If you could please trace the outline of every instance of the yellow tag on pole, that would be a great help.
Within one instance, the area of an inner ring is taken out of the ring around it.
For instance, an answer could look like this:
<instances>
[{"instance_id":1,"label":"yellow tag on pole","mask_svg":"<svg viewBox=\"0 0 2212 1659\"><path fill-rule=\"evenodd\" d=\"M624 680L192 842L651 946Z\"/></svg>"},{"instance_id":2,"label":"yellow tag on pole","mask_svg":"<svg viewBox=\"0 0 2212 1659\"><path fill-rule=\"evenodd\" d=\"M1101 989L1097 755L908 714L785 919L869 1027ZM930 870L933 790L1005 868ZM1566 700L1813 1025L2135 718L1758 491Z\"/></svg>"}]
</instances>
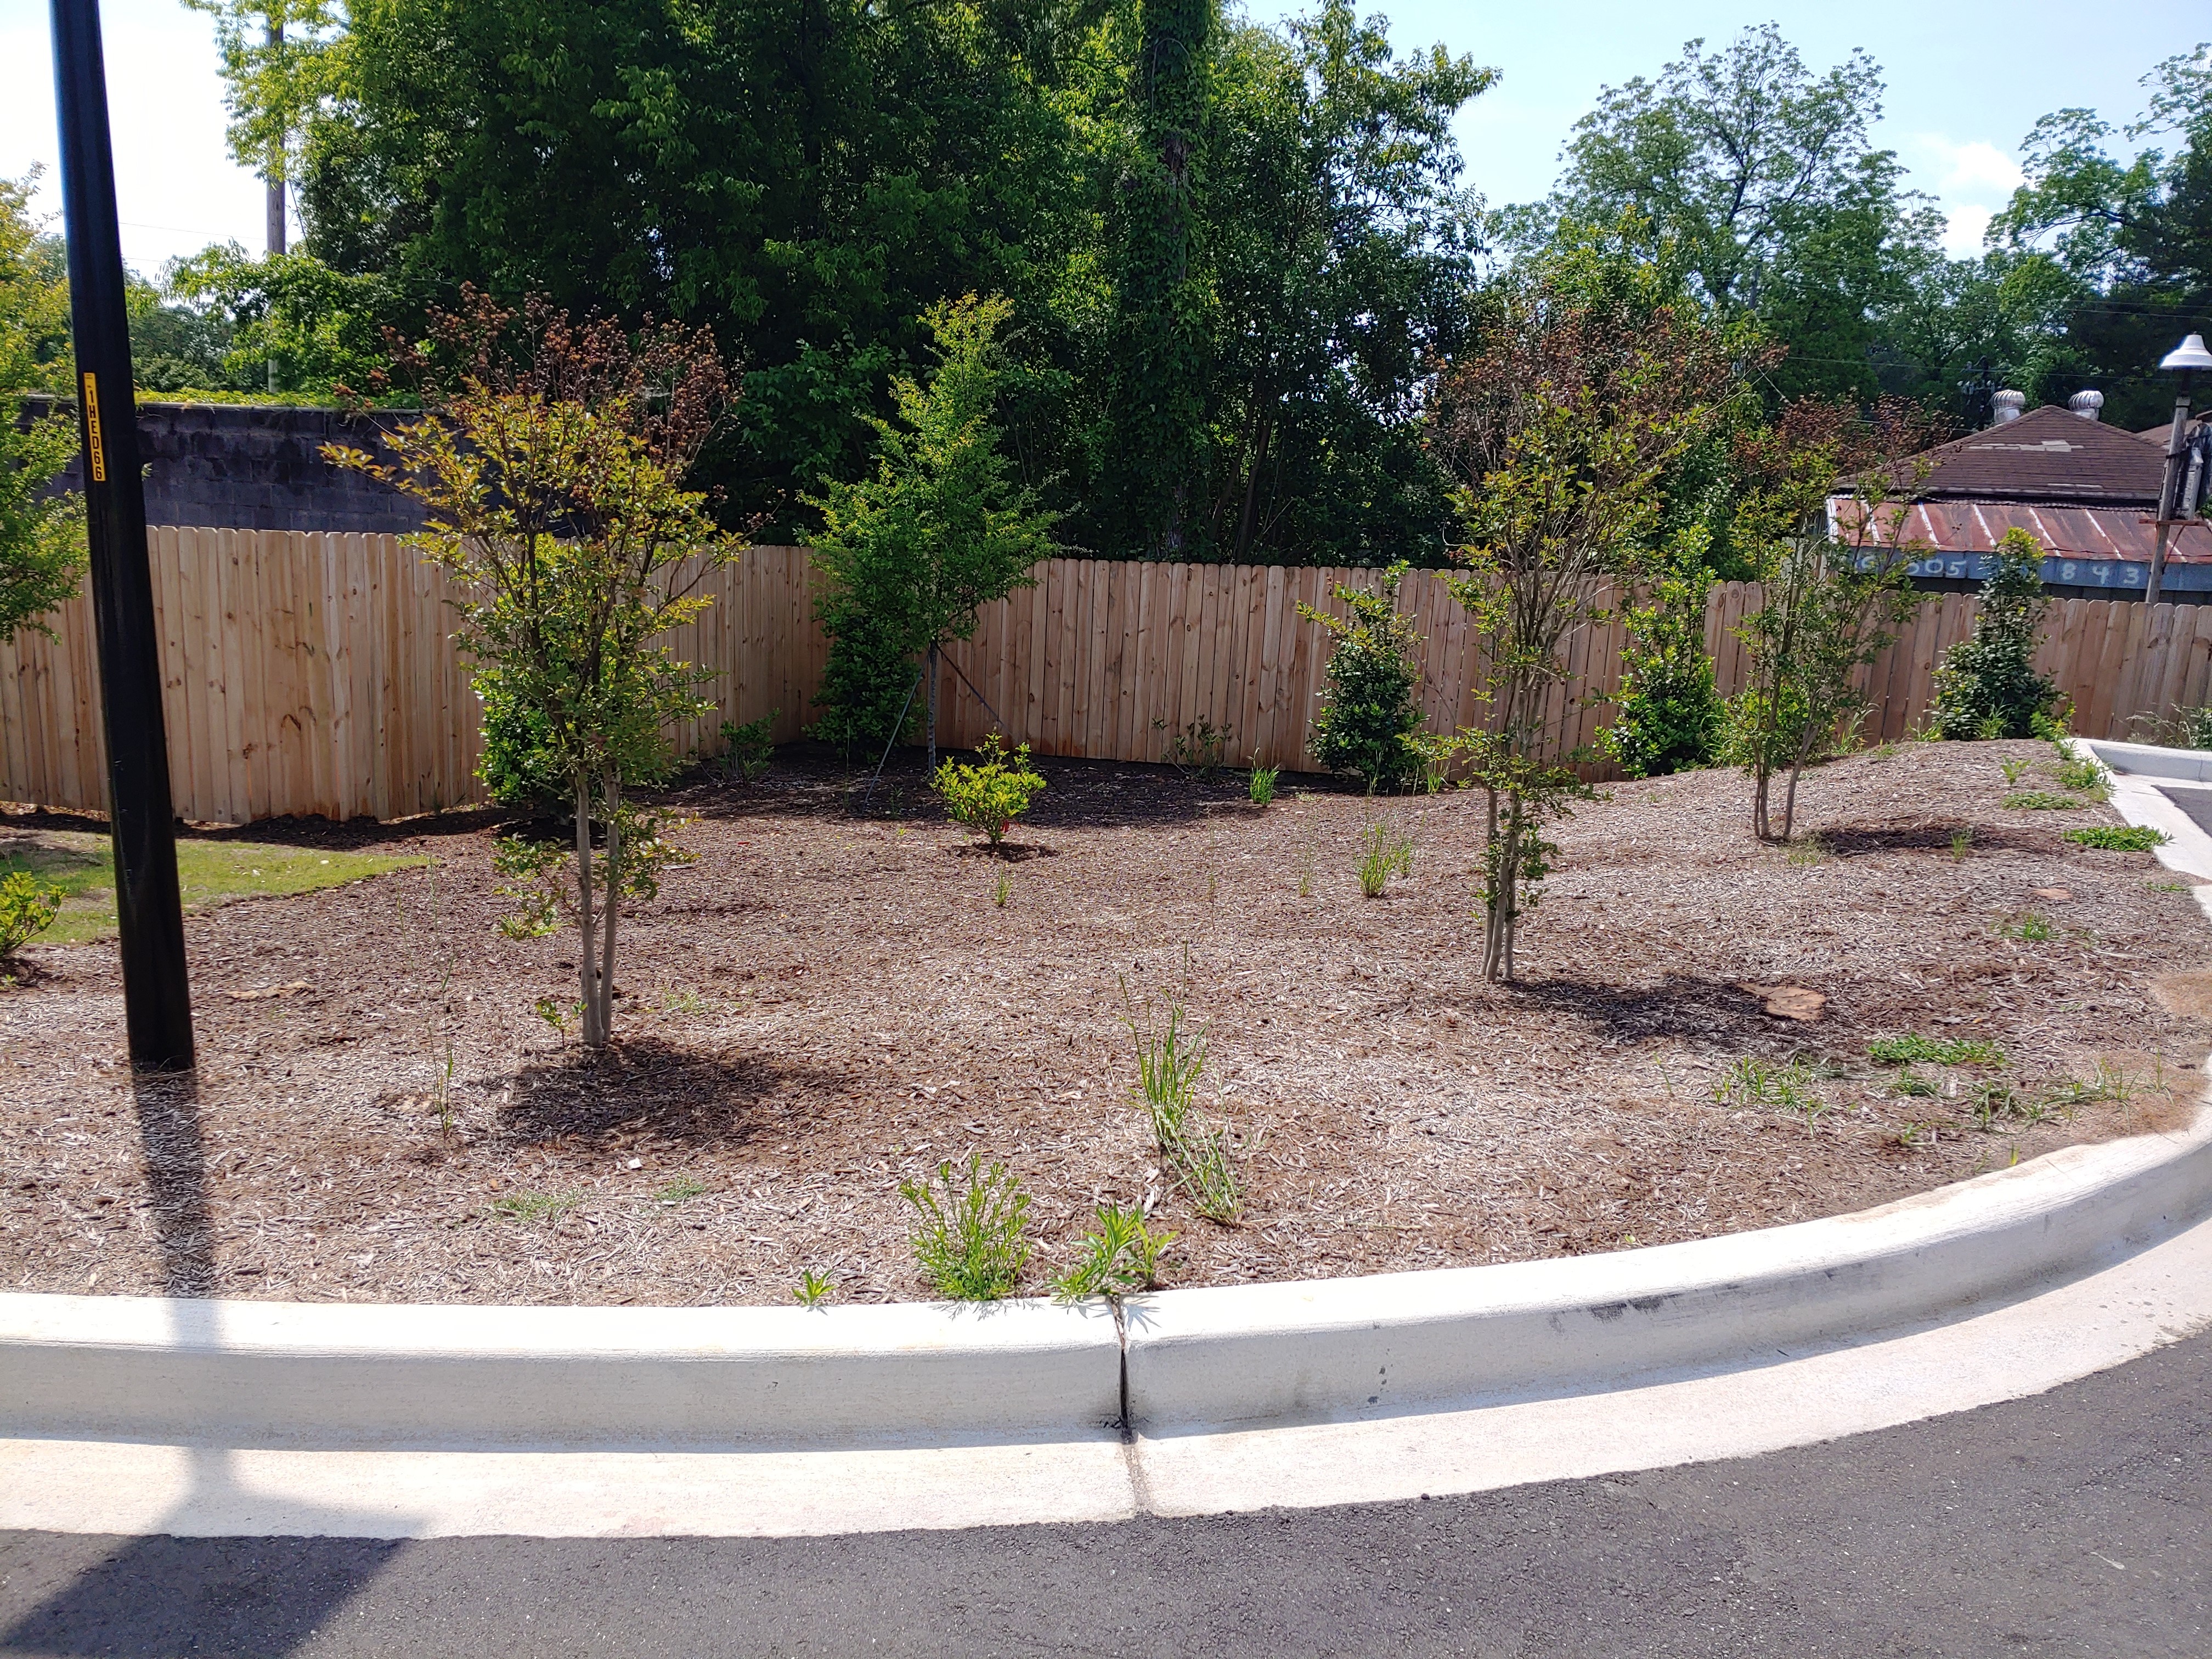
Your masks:
<instances>
[{"instance_id":1,"label":"yellow tag on pole","mask_svg":"<svg viewBox=\"0 0 2212 1659\"><path fill-rule=\"evenodd\" d=\"M106 479L100 412L98 399L96 376L93 372L86 371L82 374L82 390L85 404L88 446L88 461L92 480L104 483Z\"/></svg>"}]
</instances>

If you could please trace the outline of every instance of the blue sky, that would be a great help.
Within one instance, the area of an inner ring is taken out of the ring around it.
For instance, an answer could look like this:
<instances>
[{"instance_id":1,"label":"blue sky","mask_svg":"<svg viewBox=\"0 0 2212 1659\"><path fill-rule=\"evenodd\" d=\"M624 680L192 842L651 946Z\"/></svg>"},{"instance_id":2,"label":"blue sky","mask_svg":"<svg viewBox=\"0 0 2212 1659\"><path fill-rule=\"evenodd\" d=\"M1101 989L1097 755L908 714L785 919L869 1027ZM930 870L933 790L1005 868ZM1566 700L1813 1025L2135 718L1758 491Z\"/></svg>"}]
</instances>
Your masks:
<instances>
[{"instance_id":1,"label":"blue sky","mask_svg":"<svg viewBox=\"0 0 2212 1659\"><path fill-rule=\"evenodd\" d=\"M1402 49L1439 40L1504 72L1501 84L1463 112L1458 126L1471 182L1497 204L1540 196L1552 180L1560 145L1601 85L1655 72L1692 36L1718 44L1745 26L1773 20L1816 69L1841 60L1854 45L1868 47L1887 73L1886 118L1877 134L1951 216L1953 246L1971 252L1990 211L2002 204L2017 174L2017 143L2039 113L2078 104L2124 121L2141 106L2137 78L2155 62L2212 35L2212 22L2195 5L2127 9L2123 28L2074 0L2016 0L2004 6L1874 0L1753 9L1723 3L1659 4L1585 0L1574 7L1467 3L1465 0L1401 0L1382 9ZM228 158L210 20L169 0L105 0L104 13L126 258L150 274L167 258L224 239L258 246L262 212L259 184ZM51 170L55 147L45 0L0 0L0 175L20 176L36 161L49 165L47 208L59 209ZM1249 15L1269 21L1295 9L1248 0Z\"/></svg>"}]
</instances>

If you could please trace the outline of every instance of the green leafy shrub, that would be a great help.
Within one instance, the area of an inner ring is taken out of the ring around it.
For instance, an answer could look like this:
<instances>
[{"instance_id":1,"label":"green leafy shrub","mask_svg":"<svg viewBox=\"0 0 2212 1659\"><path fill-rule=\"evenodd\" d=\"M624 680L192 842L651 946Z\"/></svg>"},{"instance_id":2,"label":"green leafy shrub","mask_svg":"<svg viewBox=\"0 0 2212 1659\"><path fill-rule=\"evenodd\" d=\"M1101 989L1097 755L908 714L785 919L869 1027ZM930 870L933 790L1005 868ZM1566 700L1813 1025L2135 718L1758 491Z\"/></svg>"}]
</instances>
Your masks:
<instances>
[{"instance_id":1,"label":"green leafy shrub","mask_svg":"<svg viewBox=\"0 0 2212 1659\"><path fill-rule=\"evenodd\" d=\"M1935 673L1935 696L1929 724L1937 736L1946 738L2017 738L2037 735L2037 717L2049 715L2057 699L2056 685L2033 667L2039 629L2048 604L2042 582L2042 549L2025 529L2008 529L1994 549L1994 566L1984 584L1972 636L1948 650Z\"/></svg>"},{"instance_id":2,"label":"green leafy shrub","mask_svg":"<svg viewBox=\"0 0 2212 1659\"><path fill-rule=\"evenodd\" d=\"M952 820L983 837L993 846L1000 844L1015 818L1028 810L1035 796L1047 787L1046 779L1029 768L1030 748L1024 743L1008 757L997 733L992 733L979 745L977 763L966 764L947 760L941 764L932 783Z\"/></svg>"},{"instance_id":3,"label":"green leafy shrub","mask_svg":"<svg viewBox=\"0 0 2212 1659\"><path fill-rule=\"evenodd\" d=\"M1224 766L1230 732L1228 728L1217 726L1203 716L1187 723L1180 732L1170 733L1164 717L1155 716L1152 722L1153 730L1168 735L1162 759L1185 777L1206 782Z\"/></svg>"},{"instance_id":4,"label":"green leafy shrub","mask_svg":"<svg viewBox=\"0 0 2212 1659\"><path fill-rule=\"evenodd\" d=\"M764 775L773 760L775 747L770 733L778 710L769 715L742 725L724 720L719 731L725 745L721 763L726 776L751 783Z\"/></svg>"},{"instance_id":5,"label":"green leafy shrub","mask_svg":"<svg viewBox=\"0 0 2212 1659\"><path fill-rule=\"evenodd\" d=\"M2100 826L2063 831L2062 840L2071 843L2102 850L2149 851L2171 839L2163 831L2147 826Z\"/></svg>"},{"instance_id":6,"label":"green leafy shrub","mask_svg":"<svg viewBox=\"0 0 2212 1659\"><path fill-rule=\"evenodd\" d=\"M1631 779L1654 776L1709 764L1721 736L1726 712L1716 683L1714 660L1705 648L1705 621L1711 574L1703 567L1701 544L1695 562L1684 560L1656 584L1646 604L1627 611L1628 644L1623 653L1624 672L1613 700L1618 718L1600 737L1600 747Z\"/></svg>"},{"instance_id":7,"label":"green leafy shrub","mask_svg":"<svg viewBox=\"0 0 2212 1659\"><path fill-rule=\"evenodd\" d=\"M0 958L6 957L33 938L50 927L59 913L64 890L39 880L27 872L16 871L0 878Z\"/></svg>"},{"instance_id":8,"label":"green leafy shrub","mask_svg":"<svg viewBox=\"0 0 2212 1659\"><path fill-rule=\"evenodd\" d=\"M488 665L477 671L476 684L483 710L483 754L477 772L495 804L514 810L537 812L573 811L565 770L551 745L550 726L542 714L514 689L514 679Z\"/></svg>"},{"instance_id":9,"label":"green leafy shrub","mask_svg":"<svg viewBox=\"0 0 2212 1659\"><path fill-rule=\"evenodd\" d=\"M1073 1301L1089 1296L1158 1288L1162 1256L1178 1235L1170 1231L1153 1232L1148 1229L1141 1207L1106 1205L1097 1206L1097 1231L1084 1236L1082 1255L1074 1267L1054 1282L1056 1300Z\"/></svg>"},{"instance_id":10,"label":"green leafy shrub","mask_svg":"<svg viewBox=\"0 0 2212 1659\"><path fill-rule=\"evenodd\" d=\"M1321 764L1331 772L1352 779L1371 793L1394 793L1425 777L1426 759L1416 739L1423 720L1417 699L1420 672L1418 658L1422 641L1412 618L1396 610L1396 595L1407 567L1401 561L1384 571L1382 589L1371 593L1339 584L1332 592L1348 614L1335 617L1300 603L1298 615L1325 628L1335 641L1326 670L1328 687L1321 695L1322 708L1313 720L1312 751Z\"/></svg>"},{"instance_id":11,"label":"green leafy shrub","mask_svg":"<svg viewBox=\"0 0 2212 1659\"><path fill-rule=\"evenodd\" d=\"M1024 1226L1030 1197L1002 1162L985 1166L980 1151L958 1171L949 1160L939 1164L934 1182L902 1182L899 1194L915 1212L911 1248L926 1279L946 1299L959 1301L994 1301L1013 1293L1033 1249Z\"/></svg>"}]
</instances>

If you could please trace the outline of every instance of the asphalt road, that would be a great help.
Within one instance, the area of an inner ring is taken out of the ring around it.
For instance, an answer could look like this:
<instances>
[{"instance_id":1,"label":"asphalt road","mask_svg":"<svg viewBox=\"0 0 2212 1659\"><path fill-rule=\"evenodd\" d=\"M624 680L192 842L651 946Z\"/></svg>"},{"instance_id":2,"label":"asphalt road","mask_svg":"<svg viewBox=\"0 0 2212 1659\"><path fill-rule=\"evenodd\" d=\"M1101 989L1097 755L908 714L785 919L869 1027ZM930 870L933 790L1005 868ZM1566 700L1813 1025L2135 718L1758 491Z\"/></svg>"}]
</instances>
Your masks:
<instances>
[{"instance_id":1,"label":"asphalt road","mask_svg":"<svg viewBox=\"0 0 2212 1659\"><path fill-rule=\"evenodd\" d=\"M2047 1395L1815 1448L1671 1471L1396 1504L1185 1520L783 1540L197 1540L0 1534L0 1654L52 1656L365 1656L1206 1655L1737 1656L2212 1656L2212 1338L2197 1338Z\"/></svg>"}]
</instances>

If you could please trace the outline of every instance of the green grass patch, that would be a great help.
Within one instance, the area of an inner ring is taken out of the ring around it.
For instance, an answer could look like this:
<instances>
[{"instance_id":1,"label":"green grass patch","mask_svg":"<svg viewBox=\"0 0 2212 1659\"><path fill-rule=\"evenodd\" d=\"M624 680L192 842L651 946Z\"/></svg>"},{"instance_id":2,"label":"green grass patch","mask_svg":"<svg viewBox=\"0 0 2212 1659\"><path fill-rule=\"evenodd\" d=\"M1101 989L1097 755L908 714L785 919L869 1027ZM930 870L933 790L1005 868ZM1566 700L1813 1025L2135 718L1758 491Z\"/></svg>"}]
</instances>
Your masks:
<instances>
[{"instance_id":1,"label":"green grass patch","mask_svg":"<svg viewBox=\"0 0 2212 1659\"><path fill-rule=\"evenodd\" d=\"M2148 851L2167 842L2171 837L2159 830L2147 826L2101 826L2066 830L2061 835L2063 841L2085 847L2106 850Z\"/></svg>"},{"instance_id":2,"label":"green grass patch","mask_svg":"<svg viewBox=\"0 0 2212 1659\"><path fill-rule=\"evenodd\" d=\"M1935 1038L1914 1032L1901 1036L1874 1039L1868 1046L1869 1056L1879 1063L1903 1066L1923 1062L1947 1066L2002 1066L2005 1056L1993 1043L1983 1038Z\"/></svg>"},{"instance_id":3,"label":"green grass patch","mask_svg":"<svg viewBox=\"0 0 2212 1659\"><path fill-rule=\"evenodd\" d=\"M208 909L234 898L300 893L426 864L428 860L285 847L258 842L185 839L176 843L183 904L189 912ZM0 858L0 876L22 870L64 893L63 907L53 926L31 943L74 945L112 936L117 926L110 842L105 836L88 833L40 831L30 843L13 842Z\"/></svg>"},{"instance_id":4,"label":"green grass patch","mask_svg":"<svg viewBox=\"0 0 2212 1659\"><path fill-rule=\"evenodd\" d=\"M2002 803L2006 809L2046 811L2076 810L2084 809L2092 803L2069 795L2038 791L2029 791L2008 794Z\"/></svg>"}]
</instances>

